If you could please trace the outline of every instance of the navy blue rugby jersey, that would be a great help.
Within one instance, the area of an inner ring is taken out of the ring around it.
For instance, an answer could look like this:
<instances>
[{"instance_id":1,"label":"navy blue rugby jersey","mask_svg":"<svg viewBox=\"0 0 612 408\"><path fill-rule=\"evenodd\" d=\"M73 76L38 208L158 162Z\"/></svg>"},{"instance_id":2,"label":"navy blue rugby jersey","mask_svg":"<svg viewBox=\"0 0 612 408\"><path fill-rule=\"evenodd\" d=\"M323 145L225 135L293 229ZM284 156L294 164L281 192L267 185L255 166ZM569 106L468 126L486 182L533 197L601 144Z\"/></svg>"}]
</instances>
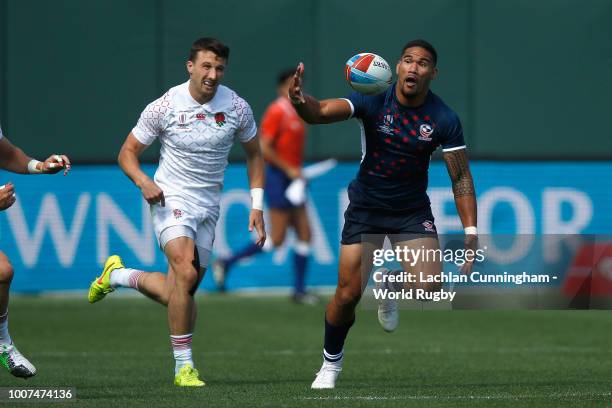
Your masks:
<instances>
[{"instance_id":1,"label":"navy blue rugby jersey","mask_svg":"<svg viewBox=\"0 0 612 408\"><path fill-rule=\"evenodd\" d=\"M348 191L350 203L355 207L381 209L396 211L415 209L431 204L426 192L428 183L428 171L431 154L441 145L444 152L465 148L462 128L458 115L430 90L422 106L415 108L405 107L399 103L395 95L395 82L385 93L369 96L354 92L346 98L352 106L352 117L358 119L361 129L362 159L356 179L351 182Z\"/></svg>"}]
</instances>

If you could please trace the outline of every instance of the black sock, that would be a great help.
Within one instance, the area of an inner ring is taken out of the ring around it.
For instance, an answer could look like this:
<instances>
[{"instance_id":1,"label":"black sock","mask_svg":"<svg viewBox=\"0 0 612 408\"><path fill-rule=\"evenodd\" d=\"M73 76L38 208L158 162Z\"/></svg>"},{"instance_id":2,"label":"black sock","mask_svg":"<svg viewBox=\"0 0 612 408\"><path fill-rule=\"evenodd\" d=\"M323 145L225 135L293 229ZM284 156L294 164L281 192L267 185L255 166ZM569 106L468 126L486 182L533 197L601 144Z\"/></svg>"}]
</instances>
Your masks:
<instances>
[{"instance_id":1,"label":"black sock","mask_svg":"<svg viewBox=\"0 0 612 408\"><path fill-rule=\"evenodd\" d=\"M348 324L341 326L332 326L325 318L324 354L324 359L329 362L336 362L341 360L343 356L343 348L348 332L354 323L355 319L353 318Z\"/></svg>"}]
</instances>

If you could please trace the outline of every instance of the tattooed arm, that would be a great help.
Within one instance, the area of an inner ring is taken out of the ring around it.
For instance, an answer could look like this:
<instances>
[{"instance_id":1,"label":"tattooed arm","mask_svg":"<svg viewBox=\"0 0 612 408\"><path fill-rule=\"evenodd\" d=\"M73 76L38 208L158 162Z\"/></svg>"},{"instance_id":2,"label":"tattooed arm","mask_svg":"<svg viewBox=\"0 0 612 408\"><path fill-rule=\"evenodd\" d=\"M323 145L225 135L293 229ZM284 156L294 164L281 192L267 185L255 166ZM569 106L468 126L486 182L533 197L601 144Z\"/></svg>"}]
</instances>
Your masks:
<instances>
[{"instance_id":1,"label":"tattooed arm","mask_svg":"<svg viewBox=\"0 0 612 408\"><path fill-rule=\"evenodd\" d=\"M443 153L449 175L451 179L455 203L462 223L465 229L465 249L475 251L477 248L477 237L476 233L477 219L477 207L474 186L472 176L469 167L466 148ZM474 258L468 257L466 252L466 261L461 268L462 273L469 274L472 270Z\"/></svg>"},{"instance_id":2,"label":"tattooed arm","mask_svg":"<svg viewBox=\"0 0 612 408\"><path fill-rule=\"evenodd\" d=\"M452 187L456 206L462 223L464 227L477 227L477 209L475 193L473 181L469 166L466 148L443 153L444 158L448 172L452 182Z\"/></svg>"}]
</instances>

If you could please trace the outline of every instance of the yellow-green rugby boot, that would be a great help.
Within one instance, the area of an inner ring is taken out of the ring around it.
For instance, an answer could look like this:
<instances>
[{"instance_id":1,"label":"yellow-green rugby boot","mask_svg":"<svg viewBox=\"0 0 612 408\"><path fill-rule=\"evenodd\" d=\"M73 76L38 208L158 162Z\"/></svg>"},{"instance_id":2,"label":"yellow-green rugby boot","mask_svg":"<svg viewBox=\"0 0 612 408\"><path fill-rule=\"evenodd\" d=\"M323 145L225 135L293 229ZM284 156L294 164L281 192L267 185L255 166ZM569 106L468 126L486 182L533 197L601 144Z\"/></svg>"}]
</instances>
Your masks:
<instances>
[{"instance_id":1,"label":"yellow-green rugby boot","mask_svg":"<svg viewBox=\"0 0 612 408\"><path fill-rule=\"evenodd\" d=\"M205 382L200 380L198 371L189 364L187 364L180 368L179 372L175 375L174 384L178 386L185 387L201 387L205 385Z\"/></svg>"},{"instance_id":2,"label":"yellow-green rugby boot","mask_svg":"<svg viewBox=\"0 0 612 408\"><path fill-rule=\"evenodd\" d=\"M91 304L101 300L109 293L113 292L115 289L110 284L110 276L112 271L119 268L125 268L120 257L116 255L110 255L106 261L101 275L99 276L91 283L88 294L88 299Z\"/></svg>"}]
</instances>

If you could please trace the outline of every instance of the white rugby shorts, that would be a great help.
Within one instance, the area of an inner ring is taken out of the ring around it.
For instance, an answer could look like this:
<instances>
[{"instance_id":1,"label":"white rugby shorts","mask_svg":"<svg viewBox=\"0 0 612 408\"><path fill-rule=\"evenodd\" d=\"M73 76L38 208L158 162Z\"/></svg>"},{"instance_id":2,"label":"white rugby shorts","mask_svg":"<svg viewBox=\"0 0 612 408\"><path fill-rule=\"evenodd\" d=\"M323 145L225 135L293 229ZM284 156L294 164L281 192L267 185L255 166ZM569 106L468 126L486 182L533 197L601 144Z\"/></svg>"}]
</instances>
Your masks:
<instances>
[{"instance_id":1,"label":"white rugby shorts","mask_svg":"<svg viewBox=\"0 0 612 408\"><path fill-rule=\"evenodd\" d=\"M212 208L196 207L181 199L166 197L164 208L158 203L151 206L151 210L152 220L157 240L160 247L163 251L167 243L173 239L180 237L187 237L193 240L198 250L200 261L200 266L207 267L215 236L215 229L218 218L218 209Z\"/></svg>"}]
</instances>

